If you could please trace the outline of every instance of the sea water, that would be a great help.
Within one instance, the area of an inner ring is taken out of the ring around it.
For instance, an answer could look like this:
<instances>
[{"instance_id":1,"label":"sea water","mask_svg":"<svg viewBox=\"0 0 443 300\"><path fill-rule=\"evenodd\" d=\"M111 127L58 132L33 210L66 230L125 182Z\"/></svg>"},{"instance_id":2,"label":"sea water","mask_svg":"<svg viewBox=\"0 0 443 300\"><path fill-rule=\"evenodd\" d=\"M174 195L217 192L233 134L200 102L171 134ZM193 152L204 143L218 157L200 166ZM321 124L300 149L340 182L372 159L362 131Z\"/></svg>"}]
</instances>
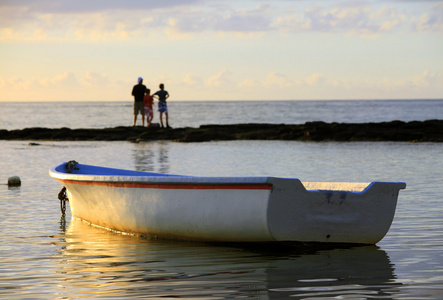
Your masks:
<instances>
[{"instance_id":1,"label":"sea water","mask_svg":"<svg viewBox=\"0 0 443 300\"><path fill-rule=\"evenodd\" d=\"M278 124L301 124L312 121L337 122L350 123L381 122L397 120L406 121L419 121L443 118L443 100L366 100L352 101L348 100L340 101L199 101L177 101L169 100L168 105L170 125L175 128L182 127L196 127L209 124L269 123ZM122 126L132 126L133 118L133 102L129 101L122 102L26 102L22 103L0 102L0 129L19 129L33 127L64 128L100 128ZM154 122L159 123L159 114L154 103ZM140 116L136 125L141 125Z\"/></svg>"},{"instance_id":2,"label":"sea water","mask_svg":"<svg viewBox=\"0 0 443 300\"><path fill-rule=\"evenodd\" d=\"M38 141L38 145L32 145L27 141L0 141L0 298L10 299L61 298L199 298L212 299L237 298L272 299L443 299L443 143L367 142L231 141L196 143L179 143L167 141L132 143L123 141L109 142L66 142ZM203 176L274 176L299 178L303 181L402 181L407 183L406 189L400 191L396 215L387 236L375 246L323 249L262 247L247 245L212 244L158 240L121 234L94 227L71 216L69 208L63 218L57 196L62 186L48 175L48 169L56 164L73 159L81 163L137 170ZM285 116L298 115L300 119L290 123L301 123L305 121L372 122L398 120L428 119L423 111L429 112L429 118L443 119L443 101L387 101L359 103L340 101L294 103L235 102L228 110L225 103L179 103L171 113L176 122L199 124L269 122L286 123ZM112 114L99 103L39 103L27 119L9 117L13 111L24 112L35 104L3 104L1 108L0 128L51 127L93 127L93 117L97 127L127 126L121 115L130 114L130 104L116 103ZM55 106L70 106L70 113L52 120L43 107L59 111ZM7 178L17 174L22 181L21 187L7 187ZM381 116L370 112L373 106L397 108ZM288 107L305 113L290 111ZM367 112L355 111L356 107ZM358 121L354 115L362 115Z\"/></svg>"}]
</instances>

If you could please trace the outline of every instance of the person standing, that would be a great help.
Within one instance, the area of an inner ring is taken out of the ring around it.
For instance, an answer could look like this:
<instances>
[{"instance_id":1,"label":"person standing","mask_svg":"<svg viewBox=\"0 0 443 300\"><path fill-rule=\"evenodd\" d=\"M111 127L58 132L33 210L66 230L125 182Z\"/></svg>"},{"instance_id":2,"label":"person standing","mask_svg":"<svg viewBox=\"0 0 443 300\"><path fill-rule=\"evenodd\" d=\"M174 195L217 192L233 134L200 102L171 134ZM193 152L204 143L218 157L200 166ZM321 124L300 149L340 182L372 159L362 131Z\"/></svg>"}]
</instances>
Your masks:
<instances>
[{"instance_id":1,"label":"person standing","mask_svg":"<svg viewBox=\"0 0 443 300\"><path fill-rule=\"evenodd\" d=\"M160 90L153 94L153 96L157 96L159 100L158 103L158 110L160 113L160 119L161 127L164 128L163 123L163 113L165 114L166 128L171 128L168 123L168 110L166 101L169 97L169 93L168 92L164 90L164 85L162 82L159 86Z\"/></svg>"},{"instance_id":2,"label":"person standing","mask_svg":"<svg viewBox=\"0 0 443 300\"><path fill-rule=\"evenodd\" d=\"M146 118L147 123L147 127L149 127L150 126L153 119L153 98L150 94L150 89L147 88L145 94L143 102L144 102L144 111Z\"/></svg>"},{"instance_id":3,"label":"person standing","mask_svg":"<svg viewBox=\"0 0 443 300\"><path fill-rule=\"evenodd\" d=\"M139 76L138 80L138 84L135 85L132 90L132 96L134 96L134 102L133 111L134 115L133 122L133 128L136 124L138 114L140 113L142 121L142 126L144 126L144 103L143 101L146 89L146 87L143 83L143 78Z\"/></svg>"}]
</instances>

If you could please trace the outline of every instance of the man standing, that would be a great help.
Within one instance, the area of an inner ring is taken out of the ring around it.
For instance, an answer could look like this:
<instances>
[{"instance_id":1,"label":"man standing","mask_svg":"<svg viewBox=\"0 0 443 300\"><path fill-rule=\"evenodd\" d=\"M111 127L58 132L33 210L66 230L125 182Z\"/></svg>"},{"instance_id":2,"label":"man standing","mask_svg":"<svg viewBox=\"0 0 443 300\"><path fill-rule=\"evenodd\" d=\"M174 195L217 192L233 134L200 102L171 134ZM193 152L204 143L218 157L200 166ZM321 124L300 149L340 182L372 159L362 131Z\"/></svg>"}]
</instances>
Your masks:
<instances>
[{"instance_id":1,"label":"man standing","mask_svg":"<svg viewBox=\"0 0 443 300\"><path fill-rule=\"evenodd\" d=\"M163 127L163 113L165 114L166 128L171 128L168 123L168 110L166 101L169 97L169 93L168 92L164 90L164 85L162 82L159 86L160 90L153 94L153 96L157 96L159 101L158 102L158 110L160 113L160 121L162 129Z\"/></svg>"},{"instance_id":2,"label":"man standing","mask_svg":"<svg viewBox=\"0 0 443 300\"><path fill-rule=\"evenodd\" d=\"M144 103L143 101L146 89L146 87L143 83L143 78L139 76L138 80L138 84L134 86L132 90L132 94L134 97L134 104L133 109L134 113L133 124L133 128L136 124L137 118L138 113L140 113L142 121L142 126L144 126Z\"/></svg>"}]
</instances>

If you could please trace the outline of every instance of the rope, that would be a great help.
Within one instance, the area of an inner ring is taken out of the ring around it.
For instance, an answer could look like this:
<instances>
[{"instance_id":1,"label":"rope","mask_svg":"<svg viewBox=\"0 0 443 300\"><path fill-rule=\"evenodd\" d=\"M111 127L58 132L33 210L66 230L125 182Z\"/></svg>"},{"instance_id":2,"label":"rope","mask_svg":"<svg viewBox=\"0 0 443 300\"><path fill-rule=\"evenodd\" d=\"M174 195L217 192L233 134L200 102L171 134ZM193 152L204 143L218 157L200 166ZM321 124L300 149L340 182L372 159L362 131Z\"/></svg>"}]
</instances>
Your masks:
<instances>
[{"instance_id":1,"label":"rope","mask_svg":"<svg viewBox=\"0 0 443 300\"><path fill-rule=\"evenodd\" d=\"M66 187L63 187L59 193L58 196L59 201L60 199L60 205L62 216L66 215L65 214L66 208L66 202L70 200L69 199L66 192ZM67 173L72 173L74 169L75 170L80 170L74 166L76 166L79 163L74 160L73 160L66 162L66 164L65 165Z\"/></svg>"},{"instance_id":2,"label":"rope","mask_svg":"<svg viewBox=\"0 0 443 300\"><path fill-rule=\"evenodd\" d=\"M65 166L67 170L67 173L72 173L74 169L75 170L77 170L79 169L74 167L79 163L74 160L72 160L67 162L66 162Z\"/></svg>"},{"instance_id":3,"label":"rope","mask_svg":"<svg viewBox=\"0 0 443 300\"><path fill-rule=\"evenodd\" d=\"M60 205L62 216L66 215L65 214L66 208L66 201L70 201L69 200L68 196L67 198L66 187L63 187L59 193L58 196L59 201L60 199Z\"/></svg>"}]
</instances>

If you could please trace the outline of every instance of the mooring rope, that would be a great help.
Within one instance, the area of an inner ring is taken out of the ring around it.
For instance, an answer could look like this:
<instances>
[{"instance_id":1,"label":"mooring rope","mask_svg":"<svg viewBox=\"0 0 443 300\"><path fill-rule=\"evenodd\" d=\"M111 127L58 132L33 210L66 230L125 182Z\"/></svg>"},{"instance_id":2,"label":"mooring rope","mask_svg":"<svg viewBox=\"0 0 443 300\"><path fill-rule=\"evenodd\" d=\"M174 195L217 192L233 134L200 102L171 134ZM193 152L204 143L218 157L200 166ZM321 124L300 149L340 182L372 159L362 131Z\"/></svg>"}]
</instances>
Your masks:
<instances>
[{"instance_id":1,"label":"mooring rope","mask_svg":"<svg viewBox=\"0 0 443 300\"><path fill-rule=\"evenodd\" d=\"M66 162L65 166L67 171L67 173L72 173L74 169L75 170L77 170L79 169L74 167L79 163L74 160L72 160L67 162Z\"/></svg>"},{"instance_id":2,"label":"mooring rope","mask_svg":"<svg viewBox=\"0 0 443 300\"><path fill-rule=\"evenodd\" d=\"M60 191L58 195L58 199L60 200L60 205L62 216L66 215L65 214L66 208L66 202L69 201L66 190L66 187L63 187ZM66 172L68 173L72 173L74 169L75 170L78 170L78 168L74 167L79 163L74 160L73 160L66 162L65 166L66 168Z\"/></svg>"},{"instance_id":3,"label":"mooring rope","mask_svg":"<svg viewBox=\"0 0 443 300\"><path fill-rule=\"evenodd\" d=\"M68 196L67 198L66 187L63 187L59 193L58 196L59 201L60 199L60 204L61 212L63 216L65 215L66 207L66 201L70 201L69 200Z\"/></svg>"}]
</instances>

